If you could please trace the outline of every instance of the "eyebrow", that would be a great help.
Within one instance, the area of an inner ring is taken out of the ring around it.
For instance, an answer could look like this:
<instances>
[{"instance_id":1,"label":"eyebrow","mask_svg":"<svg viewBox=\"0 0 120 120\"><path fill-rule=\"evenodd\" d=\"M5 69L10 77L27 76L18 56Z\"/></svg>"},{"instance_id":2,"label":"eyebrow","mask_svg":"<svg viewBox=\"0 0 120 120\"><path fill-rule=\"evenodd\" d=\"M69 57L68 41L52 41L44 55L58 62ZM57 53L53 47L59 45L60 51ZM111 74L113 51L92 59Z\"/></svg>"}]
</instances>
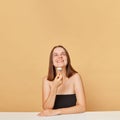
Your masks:
<instances>
[{"instance_id":1,"label":"eyebrow","mask_svg":"<svg viewBox=\"0 0 120 120\"><path fill-rule=\"evenodd\" d=\"M67 53L64 51L62 52L60 53ZM55 52L53 52L53 54L58 54Z\"/></svg>"}]
</instances>

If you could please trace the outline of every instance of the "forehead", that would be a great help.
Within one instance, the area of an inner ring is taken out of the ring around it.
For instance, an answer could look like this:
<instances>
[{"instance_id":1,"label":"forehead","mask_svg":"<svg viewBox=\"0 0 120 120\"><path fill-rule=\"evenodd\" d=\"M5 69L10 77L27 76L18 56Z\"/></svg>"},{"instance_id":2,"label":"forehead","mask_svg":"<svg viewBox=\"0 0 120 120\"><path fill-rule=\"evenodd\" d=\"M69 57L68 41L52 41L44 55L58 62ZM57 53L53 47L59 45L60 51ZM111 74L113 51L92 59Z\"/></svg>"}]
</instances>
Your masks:
<instances>
[{"instance_id":1,"label":"forehead","mask_svg":"<svg viewBox=\"0 0 120 120\"><path fill-rule=\"evenodd\" d=\"M62 47L58 47L54 49L53 52L54 53L58 53L65 52L65 51Z\"/></svg>"}]
</instances>

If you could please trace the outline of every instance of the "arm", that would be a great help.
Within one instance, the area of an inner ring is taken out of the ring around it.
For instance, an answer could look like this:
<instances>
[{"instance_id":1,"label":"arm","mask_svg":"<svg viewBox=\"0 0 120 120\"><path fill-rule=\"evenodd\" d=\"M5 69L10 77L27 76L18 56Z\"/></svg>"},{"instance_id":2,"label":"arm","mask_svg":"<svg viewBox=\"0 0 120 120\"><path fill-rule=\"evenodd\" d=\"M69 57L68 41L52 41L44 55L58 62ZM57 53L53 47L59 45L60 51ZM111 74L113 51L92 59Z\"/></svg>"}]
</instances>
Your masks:
<instances>
[{"instance_id":1,"label":"arm","mask_svg":"<svg viewBox=\"0 0 120 120\"><path fill-rule=\"evenodd\" d=\"M62 83L61 82L62 76L61 75L57 75L54 81L53 82L53 83L50 88L50 82L45 78L43 79L42 96L43 100L41 101L43 101L42 105L43 103L43 109L52 109L54 106L55 99L58 86Z\"/></svg>"},{"instance_id":2,"label":"arm","mask_svg":"<svg viewBox=\"0 0 120 120\"><path fill-rule=\"evenodd\" d=\"M42 100L43 104L42 102L43 108L44 109L52 109L54 104L56 92L56 87L54 87L50 88L49 81L45 79L44 78L43 82L42 95L43 100L42 98Z\"/></svg>"}]
</instances>

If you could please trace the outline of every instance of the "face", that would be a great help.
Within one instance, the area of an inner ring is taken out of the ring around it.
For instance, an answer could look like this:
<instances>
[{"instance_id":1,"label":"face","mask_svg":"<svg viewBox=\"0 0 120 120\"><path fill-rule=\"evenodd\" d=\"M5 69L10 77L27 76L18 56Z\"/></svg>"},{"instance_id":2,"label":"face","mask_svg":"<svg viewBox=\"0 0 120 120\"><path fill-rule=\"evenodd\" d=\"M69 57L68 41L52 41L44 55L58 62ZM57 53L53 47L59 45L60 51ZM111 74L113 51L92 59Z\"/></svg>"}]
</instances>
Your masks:
<instances>
[{"instance_id":1,"label":"face","mask_svg":"<svg viewBox=\"0 0 120 120\"><path fill-rule=\"evenodd\" d=\"M67 64L67 58L66 53L64 49L60 47L58 47L54 49L53 54L53 65L56 67L65 67Z\"/></svg>"}]
</instances>

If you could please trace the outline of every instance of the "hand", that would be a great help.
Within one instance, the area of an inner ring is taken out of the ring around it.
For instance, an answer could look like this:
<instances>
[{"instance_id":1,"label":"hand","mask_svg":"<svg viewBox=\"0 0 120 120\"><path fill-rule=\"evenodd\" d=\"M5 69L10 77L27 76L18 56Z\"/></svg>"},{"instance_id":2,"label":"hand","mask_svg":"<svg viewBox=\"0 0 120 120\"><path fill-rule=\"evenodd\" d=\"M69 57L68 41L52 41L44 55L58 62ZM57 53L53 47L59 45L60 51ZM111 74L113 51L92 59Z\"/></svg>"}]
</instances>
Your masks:
<instances>
[{"instance_id":1,"label":"hand","mask_svg":"<svg viewBox=\"0 0 120 120\"><path fill-rule=\"evenodd\" d=\"M42 111L37 115L40 116L53 116L58 114L57 110L49 109L47 109Z\"/></svg>"},{"instance_id":2,"label":"hand","mask_svg":"<svg viewBox=\"0 0 120 120\"><path fill-rule=\"evenodd\" d=\"M58 87L59 86L61 85L63 81L62 82L63 77L60 73L58 74L57 75L54 80L53 82L54 86Z\"/></svg>"}]
</instances>

